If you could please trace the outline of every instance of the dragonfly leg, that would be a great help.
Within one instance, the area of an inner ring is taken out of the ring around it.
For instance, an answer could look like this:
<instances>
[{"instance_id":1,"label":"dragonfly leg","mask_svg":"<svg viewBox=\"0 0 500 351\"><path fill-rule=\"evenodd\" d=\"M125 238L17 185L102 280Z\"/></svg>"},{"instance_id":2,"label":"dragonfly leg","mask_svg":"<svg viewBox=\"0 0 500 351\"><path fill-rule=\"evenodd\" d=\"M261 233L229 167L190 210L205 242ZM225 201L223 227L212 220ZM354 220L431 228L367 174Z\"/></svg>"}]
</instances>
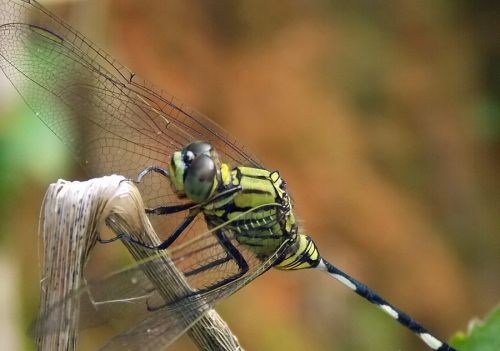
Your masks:
<instances>
[{"instance_id":1,"label":"dragonfly leg","mask_svg":"<svg viewBox=\"0 0 500 351\"><path fill-rule=\"evenodd\" d=\"M183 298L202 294L225 285L243 276L249 269L248 264L243 256L225 235L222 231L216 231L216 237L226 252L226 256L222 258L213 261L196 269L183 273L187 277L192 276L203 272L209 269L214 268L226 262L233 260L235 261L238 267L238 272L228 277L209 286L196 291L183 297ZM157 306L153 306L148 303L146 303L148 311L155 311L173 303L167 303ZM174 301L174 303L181 300L181 299Z\"/></svg>"},{"instance_id":2,"label":"dragonfly leg","mask_svg":"<svg viewBox=\"0 0 500 351\"><path fill-rule=\"evenodd\" d=\"M120 240L123 238L124 238L124 234L121 233L114 237L110 239L102 239L98 234L97 241L102 244L106 244L111 243L115 241Z\"/></svg>"},{"instance_id":3,"label":"dragonfly leg","mask_svg":"<svg viewBox=\"0 0 500 351\"><path fill-rule=\"evenodd\" d=\"M237 192L241 191L241 187L239 186L224 191L205 202L201 204L191 202L184 204L168 206L161 206L154 208L146 208L146 214L165 215L180 212L187 210L193 210L174 231L169 237L160 244L155 246L149 245L133 238L126 233L122 233L111 239L102 239L98 237L98 241L103 244L111 243L117 240L126 240L142 247L155 250L163 250L170 246L180 235L194 219L200 211L202 207L222 198L233 194ZM168 176L167 171L155 166L152 166L145 169L138 178L139 182L145 174L149 172L160 172L165 171Z\"/></svg>"},{"instance_id":4,"label":"dragonfly leg","mask_svg":"<svg viewBox=\"0 0 500 351\"><path fill-rule=\"evenodd\" d=\"M158 166L150 166L141 171L138 176L134 182L139 183L140 183L145 176L150 173L158 173L162 175L167 178L169 178L170 177L168 171L165 169Z\"/></svg>"},{"instance_id":5,"label":"dragonfly leg","mask_svg":"<svg viewBox=\"0 0 500 351\"><path fill-rule=\"evenodd\" d=\"M234 260L238 267L238 272L222 281L222 284L218 285L213 285L208 288L209 289L223 285L228 282L238 278L244 274L248 271L248 265L244 258L241 254L234 246L226 236L221 232L217 230L216 235L219 242L225 250L226 254L224 257L217 259L195 269L186 272L183 274L187 277L195 275L216 267L220 265L229 261Z\"/></svg>"},{"instance_id":6,"label":"dragonfly leg","mask_svg":"<svg viewBox=\"0 0 500 351\"><path fill-rule=\"evenodd\" d=\"M153 208L146 208L146 214L163 215L170 214L180 212L191 209L192 208L198 204L191 202L186 204L167 206L161 206Z\"/></svg>"},{"instance_id":7,"label":"dragonfly leg","mask_svg":"<svg viewBox=\"0 0 500 351\"><path fill-rule=\"evenodd\" d=\"M199 273L207 269L212 268L229 261L233 259L238 267L238 271L232 275L207 287L197 291L197 293L202 293L206 291L209 291L227 284L239 278L248 272L249 268L248 264L243 256L235 246L231 242L224 233L225 232L219 230L215 233L217 238L219 242L226 252L226 257L212 262L196 270L198 274ZM192 270L191 272L187 272L187 274L193 275Z\"/></svg>"},{"instance_id":8,"label":"dragonfly leg","mask_svg":"<svg viewBox=\"0 0 500 351\"><path fill-rule=\"evenodd\" d=\"M147 245L133 238L126 234L124 234L118 239L124 239L146 248L158 250L164 250L172 244L194 219L201 210L202 207L224 197L232 195L233 193L241 191L241 187L238 186L222 192L202 204L197 204L193 202L179 205L169 206L162 206L155 208L146 209L146 213L150 214L161 215L179 212L190 209L192 210L191 212L175 230L169 237L160 244L156 246ZM233 246L234 251L239 254L238 250ZM111 241L118 240L116 239L112 239ZM231 246L233 245L229 242Z\"/></svg>"},{"instance_id":9,"label":"dragonfly leg","mask_svg":"<svg viewBox=\"0 0 500 351\"><path fill-rule=\"evenodd\" d=\"M243 256L237 248L236 248L222 231L217 231L216 234L217 238L221 245L225 248L227 255L233 259L237 265L239 269L239 271L230 277L221 282L220 283L217 287L225 284L230 281L234 280L244 275L249 269L248 264ZM213 289L214 287L210 288Z\"/></svg>"},{"instance_id":10,"label":"dragonfly leg","mask_svg":"<svg viewBox=\"0 0 500 351\"><path fill-rule=\"evenodd\" d=\"M203 203L197 203L191 202L184 204L168 206L161 206L154 208L147 208L146 211L147 214L162 215L170 214L192 209L197 206L201 208L204 206L208 205L213 202L220 199L231 195L237 192L241 191L241 186L236 186L238 187L231 188L220 193L208 200Z\"/></svg>"},{"instance_id":11,"label":"dragonfly leg","mask_svg":"<svg viewBox=\"0 0 500 351\"><path fill-rule=\"evenodd\" d=\"M121 233L115 237L110 239L101 239L99 236L97 240L101 243L105 244L113 242L117 240L126 240L132 243L145 248L155 250L161 250L165 249L171 245L189 225L192 222L199 212L200 211L193 211L185 218L168 238L158 245L148 245L139 240L132 237L126 233Z\"/></svg>"},{"instance_id":12,"label":"dragonfly leg","mask_svg":"<svg viewBox=\"0 0 500 351\"><path fill-rule=\"evenodd\" d=\"M200 267L194 269L183 274L187 277L195 275L220 265L231 260L232 258L228 255L226 253L226 256L222 258L213 261L207 264Z\"/></svg>"}]
</instances>

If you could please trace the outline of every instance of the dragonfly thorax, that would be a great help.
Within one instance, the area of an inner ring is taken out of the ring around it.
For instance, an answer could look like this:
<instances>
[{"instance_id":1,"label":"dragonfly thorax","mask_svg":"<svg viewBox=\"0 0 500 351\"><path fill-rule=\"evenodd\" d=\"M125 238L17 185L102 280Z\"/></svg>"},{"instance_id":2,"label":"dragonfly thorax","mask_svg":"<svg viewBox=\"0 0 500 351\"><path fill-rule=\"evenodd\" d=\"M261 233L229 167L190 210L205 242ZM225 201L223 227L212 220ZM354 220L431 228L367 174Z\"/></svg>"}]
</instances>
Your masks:
<instances>
[{"instance_id":1,"label":"dragonfly thorax","mask_svg":"<svg viewBox=\"0 0 500 351\"><path fill-rule=\"evenodd\" d=\"M264 260L269 257L285 243L287 248L274 263L275 268L287 270L310 268L315 267L319 262L320 256L314 243L307 235L301 234L293 212L291 199L286 191L286 184L277 171L271 171L261 168L238 166L231 169L227 164L221 163L213 147L208 142L194 141L172 155L169 171L172 189L180 197L186 197L196 203L202 204L201 209L209 228L223 227L223 230L232 232L237 242L249 248L259 259Z\"/></svg>"},{"instance_id":2,"label":"dragonfly thorax","mask_svg":"<svg viewBox=\"0 0 500 351\"><path fill-rule=\"evenodd\" d=\"M319 254L312 240L305 235L299 233L299 227L294 216L291 199L287 192L285 182L277 172L259 168L238 166L230 170L226 164L222 164L220 168L220 183L214 196L230 189L238 188L239 190L227 196L221 196L217 199L206 204L202 208L207 225L212 228L224 225L224 230L232 231L237 242L245 246L261 260L265 260L278 250L284 243L287 248L279 258L272 264L277 268L285 270L311 268L317 265L319 258Z\"/></svg>"}]
</instances>

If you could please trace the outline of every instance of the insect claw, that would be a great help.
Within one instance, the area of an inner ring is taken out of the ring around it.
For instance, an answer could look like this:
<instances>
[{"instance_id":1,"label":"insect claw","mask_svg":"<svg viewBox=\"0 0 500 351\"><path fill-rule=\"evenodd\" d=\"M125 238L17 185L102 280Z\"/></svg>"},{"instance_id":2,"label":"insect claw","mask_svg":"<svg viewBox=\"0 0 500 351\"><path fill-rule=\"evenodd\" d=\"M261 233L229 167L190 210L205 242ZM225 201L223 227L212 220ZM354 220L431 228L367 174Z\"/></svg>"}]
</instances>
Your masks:
<instances>
[{"instance_id":1,"label":"insect claw","mask_svg":"<svg viewBox=\"0 0 500 351\"><path fill-rule=\"evenodd\" d=\"M140 172L135 181L135 183L139 183L143 181L141 180L148 174L153 172L158 173L162 175L167 178L169 178L169 174L167 170L157 166L149 166L142 171Z\"/></svg>"},{"instance_id":2,"label":"insect claw","mask_svg":"<svg viewBox=\"0 0 500 351\"><path fill-rule=\"evenodd\" d=\"M139 184L140 182L136 180L138 179L129 178L125 178L127 179L122 179L120 182L120 186L122 183L123 182L131 182L135 184Z\"/></svg>"}]
</instances>

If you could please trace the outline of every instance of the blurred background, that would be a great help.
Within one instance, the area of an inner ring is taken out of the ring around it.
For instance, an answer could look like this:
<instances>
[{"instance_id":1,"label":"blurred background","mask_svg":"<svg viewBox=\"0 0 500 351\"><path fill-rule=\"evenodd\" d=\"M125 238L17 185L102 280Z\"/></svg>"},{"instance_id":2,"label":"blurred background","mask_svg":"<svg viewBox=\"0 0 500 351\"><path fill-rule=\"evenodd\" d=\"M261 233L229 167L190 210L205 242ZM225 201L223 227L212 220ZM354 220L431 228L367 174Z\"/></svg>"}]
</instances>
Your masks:
<instances>
[{"instance_id":1,"label":"blurred background","mask_svg":"<svg viewBox=\"0 0 500 351\"><path fill-rule=\"evenodd\" d=\"M489 1L426 0L356 1L207 1L61 0L40 2L144 78L191 104L227 129L271 169L279 169L294 199L298 215L326 258L371 287L444 339L465 328L472 318L482 317L500 302L500 78L499 5ZM5 350L30 350L34 346L25 331L36 314L39 288L37 227L41 202L48 184L59 178L84 179L84 174L58 139L29 111L5 77L0 76L0 277L0 339ZM217 307L246 350L424 350L421 342L391 319L325 275L314 271L290 272L270 271ZM111 334L100 329L82 342L82 349L92 350ZM108 252L95 254L88 273L112 262ZM188 338L184 337L171 347L175 350L195 350Z\"/></svg>"}]
</instances>

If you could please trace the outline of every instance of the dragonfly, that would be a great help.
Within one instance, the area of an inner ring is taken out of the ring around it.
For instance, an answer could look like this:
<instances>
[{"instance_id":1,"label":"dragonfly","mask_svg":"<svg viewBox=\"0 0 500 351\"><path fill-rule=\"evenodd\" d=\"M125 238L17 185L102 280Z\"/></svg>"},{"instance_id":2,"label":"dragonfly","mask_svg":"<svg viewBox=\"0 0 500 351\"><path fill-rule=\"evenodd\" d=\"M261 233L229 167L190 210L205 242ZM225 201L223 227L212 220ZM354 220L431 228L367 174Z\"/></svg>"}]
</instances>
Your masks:
<instances>
[{"instance_id":1,"label":"dragonfly","mask_svg":"<svg viewBox=\"0 0 500 351\"><path fill-rule=\"evenodd\" d=\"M208 118L169 94L153 87L59 18L33 0L0 0L0 68L38 118L66 144L82 167L93 177L116 173L132 178L138 176L138 186L147 206L147 211L158 233L167 233L163 243L151 247L124 233L108 240L100 239L103 244L118 240L124 240L153 250L166 250L193 290L172 301L166 301L156 292L141 271L147 265L162 264L154 260L149 260L111 275L99 284L89 285L74 295L95 294L100 288L107 297L103 304L113 313L112 305L127 300L127 306L139 307L145 318L113 338L102 349L156 349L168 345L187 329L179 320L192 323L209 308L243 287L272 267L285 271L311 269L323 271L375 306L415 334L432 350L453 351L452 347L432 334L419 323L368 287L341 270L321 256L314 241L297 222L286 184L278 172L269 170L223 129Z\"/></svg>"}]
</instances>

